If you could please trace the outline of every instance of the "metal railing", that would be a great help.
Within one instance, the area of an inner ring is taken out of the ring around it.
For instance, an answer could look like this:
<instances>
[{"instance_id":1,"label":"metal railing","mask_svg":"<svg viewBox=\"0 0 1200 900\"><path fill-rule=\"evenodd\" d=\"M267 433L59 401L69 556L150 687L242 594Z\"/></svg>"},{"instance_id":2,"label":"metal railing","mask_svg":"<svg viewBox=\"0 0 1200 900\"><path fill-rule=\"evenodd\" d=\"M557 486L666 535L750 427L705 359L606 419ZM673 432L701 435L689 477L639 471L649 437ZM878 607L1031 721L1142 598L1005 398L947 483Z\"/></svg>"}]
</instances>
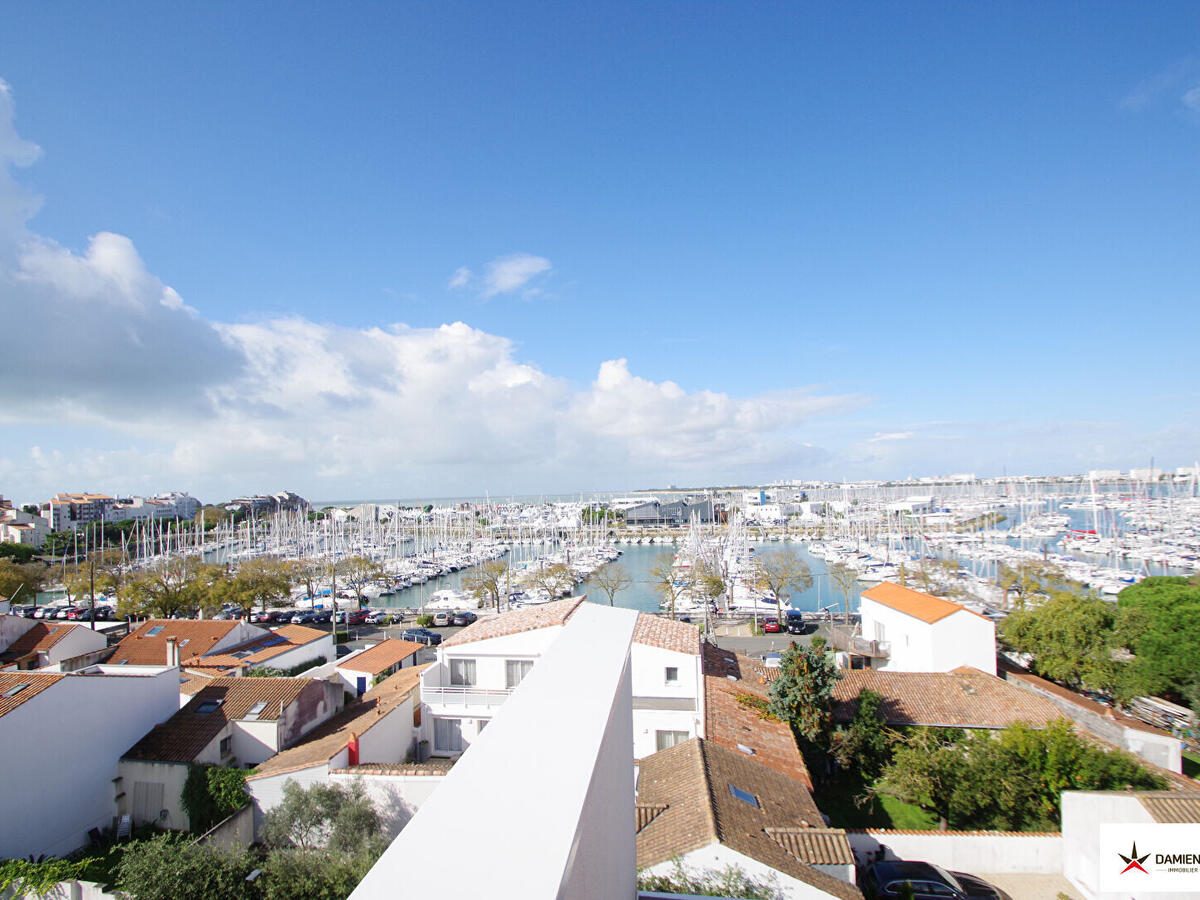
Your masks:
<instances>
[{"instance_id":1,"label":"metal railing","mask_svg":"<svg viewBox=\"0 0 1200 900\"><path fill-rule=\"evenodd\" d=\"M494 706L503 703L513 691L509 689L495 689L470 686L455 685L453 686L423 686L421 690L421 698L424 703L431 704L470 706Z\"/></svg>"},{"instance_id":2,"label":"metal railing","mask_svg":"<svg viewBox=\"0 0 1200 900\"><path fill-rule=\"evenodd\" d=\"M834 647L856 654L873 658L890 658L890 641L869 640L856 633L856 626L829 625L830 641Z\"/></svg>"}]
</instances>

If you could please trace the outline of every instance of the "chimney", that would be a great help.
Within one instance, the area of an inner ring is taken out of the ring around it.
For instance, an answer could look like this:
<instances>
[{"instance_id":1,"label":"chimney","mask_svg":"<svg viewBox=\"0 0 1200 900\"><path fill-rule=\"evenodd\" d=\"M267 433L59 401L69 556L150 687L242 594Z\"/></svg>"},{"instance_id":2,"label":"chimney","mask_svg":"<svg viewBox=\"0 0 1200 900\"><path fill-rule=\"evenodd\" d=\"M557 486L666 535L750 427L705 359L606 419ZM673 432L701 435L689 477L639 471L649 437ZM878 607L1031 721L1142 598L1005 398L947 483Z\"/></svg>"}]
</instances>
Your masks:
<instances>
[{"instance_id":1,"label":"chimney","mask_svg":"<svg viewBox=\"0 0 1200 900\"><path fill-rule=\"evenodd\" d=\"M166 648L167 666L179 666L179 656L175 638L169 636L166 640Z\"/></svg>"}]
</instances>

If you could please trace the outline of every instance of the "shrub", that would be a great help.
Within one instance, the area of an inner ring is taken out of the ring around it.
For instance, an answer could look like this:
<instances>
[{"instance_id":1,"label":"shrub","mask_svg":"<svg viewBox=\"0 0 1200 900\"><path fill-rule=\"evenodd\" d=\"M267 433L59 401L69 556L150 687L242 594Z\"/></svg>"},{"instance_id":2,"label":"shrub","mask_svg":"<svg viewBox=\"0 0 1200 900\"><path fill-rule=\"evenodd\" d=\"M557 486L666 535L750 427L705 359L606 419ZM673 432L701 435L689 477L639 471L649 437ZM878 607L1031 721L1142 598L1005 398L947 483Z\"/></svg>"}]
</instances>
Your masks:
<instances>
[{"instance_id":1,"label":"shrub","mask_svg":"<svg viewBox=\"0 0 1200 900\"><path fill-rule=\"evenodd\" d=\"M181 795L182 804L189 817L191 831L202 834L246 804L248 798L245 789L245 774L243 770L218 766L193 764L188 766L188 773Z\"/></svg>"}]
</instances>

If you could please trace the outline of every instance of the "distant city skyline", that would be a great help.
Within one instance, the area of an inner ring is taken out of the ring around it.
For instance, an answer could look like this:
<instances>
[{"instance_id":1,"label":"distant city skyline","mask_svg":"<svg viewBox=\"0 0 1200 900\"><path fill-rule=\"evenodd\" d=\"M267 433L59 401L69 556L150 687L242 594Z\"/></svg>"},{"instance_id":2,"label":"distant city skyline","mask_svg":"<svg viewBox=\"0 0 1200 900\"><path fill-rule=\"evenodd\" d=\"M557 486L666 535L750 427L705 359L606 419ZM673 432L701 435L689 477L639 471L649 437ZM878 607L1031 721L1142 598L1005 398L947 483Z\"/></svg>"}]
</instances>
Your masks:
<instances>
[{"instance_id":1,"label":"distant city skyline","mask_svg":"<svg viewBox=\"0 0 1200 900\"><path fill-rule=\"evenodd\" d=\"M932 6L608 3L559 8L517 3L382 6L28 7L6 10L0 48L0 423L0 494L25 501L79 489L132 494L182 489L207 500L288 488L311 498L566 494L674 484L897 478L957 472L1067 474L1102 468L1191 465L1200 454L1200 370L1195 361L1200 189L1200 10L1191 4Z\"/></svg>"}]
</instances>

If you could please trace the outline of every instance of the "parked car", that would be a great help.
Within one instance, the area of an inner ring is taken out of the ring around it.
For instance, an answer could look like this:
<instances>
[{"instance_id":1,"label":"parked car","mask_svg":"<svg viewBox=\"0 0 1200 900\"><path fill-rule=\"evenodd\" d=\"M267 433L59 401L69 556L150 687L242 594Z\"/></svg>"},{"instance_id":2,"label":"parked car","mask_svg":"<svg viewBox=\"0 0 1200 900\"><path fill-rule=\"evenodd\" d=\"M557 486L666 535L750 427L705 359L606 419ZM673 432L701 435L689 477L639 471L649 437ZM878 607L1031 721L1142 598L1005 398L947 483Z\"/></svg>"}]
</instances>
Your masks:
<instances>
[{"instance_id":1,"label":"parked car","mask_svg":"<svg viewBox=\"0 0 1200 900\"><path fill-rule=\"evenodd\" d=\"M86 606L71 609L67 612L66 619L74 621L88 621L90 618L90 609Z\"/></svg>"},{"instance_id":2,"label":"parked car","mask_svg":"<svg viewBox=\"0 0 1200 900\"><path fill-rule=\"evenodd\" d=\"M452 611L439 611L434 613L433 618L433 625L436 627L443 627L452 625L456 613Z\"/></svg>"},{"instance_id":3,"label":"parked car","mask_svg":"<svg viewBox=\"0 0 1200 900\"><path fill-rule=\"evenodd\" d=\"M304 610L294 614L291 619L291 624L303 625L316 623L317 619L317 612L309 610Z\"/></svg>"},{"instance_id":4,"label":"parked car","mask_svg":"<svg viewBox=\"0 0 1200 900\"><path fill-rule=\"evenodd\" d=\"M315 615L314 624L330 624L332 619L332 610L316 610Z\"/></svg>"},{"instance_id":5,"label":"parked car","mask_svg":"<svg viewBox=\"0 0 1200 900\"><path fill-rule=\"evenodd\" d=\"M20 606L11 606L11 614L28 618L33 617L37 607L32 605L24 605Z\"/></svg>"},{"instance_id":6,"label":"parked car","mask_svg":"<svg viewBox=\"0 0 1200 900\"><path fill-rule=\"evenodd\" d=\"M771 618L766 618L762 620L762 629L764 633L781 633L783 629L778 619L773 617Z\"/></svg>"},{"instance_id":7,"label":"parked car","mask_svg":"<svg viewBox=\"0 0 1200 900\"><path fill-rule=\"evenodd\" d=\"M456 626L466 626L474 623L478 618L477 614L469 611L464 611L455 614L452 624Z\"/></svg>"},{"instance_id":8,"label":"parked car","mask_svg":"<svg viewBox=\"0 0 1200 900\"><path fill-rule=\"evenodd\" d=\"M803 613L798 610L789 610L785 615L785 626L788 633L797 635L807 634L810 630L815 630L815 624L807 624L804 620Z\"/></svg>"},{"instance_id":9,"label":"parked car","mask_svg":"<svg viewBox=\"0 0 1200 900\"><path fill-rule=\"evenodd\" d=\"M77 611L75 607L62 607L54 614L54 618L60 620L64 620L72 617Z\"/></svg>"},{"instance_id":10,"label":"parked car","mask_svg":"<svg viewBox=\"0 0 1200 900\"><path fill-rule=\"evenodd\" d=\"M373 611L368 613L365 619L365 623L371 625L387 625L392 623L393 619L392 613L385 611Z\"/></svg>"},{"instance_id":11,"label":"parked car","mask_svg":"<svg viewBox=\"0 0 1200 900\"><path fill-rule=\"evenodd\" d=\"M348 625L364 625L369 614L369 610L357 609L353 609L346 612L346 621Z\"/></svg>"},{"instance_id":12,"label":"parked car","mask_svg":"<svg viewBox=\"0 0 1200 900\"><path fill-rule=\"evenodd\" d=\"M425 628L418 627L406 629L401 633L401 639L415 642L424 643L430 646L436 646L442 642L442 635Z\"/></svg>"},{"instance_id":13,"label":"parked car","mask_svg":"<svg viewBox=\"0 0 1200 900\"><path fill-rule=\"evenodd\" d=\"M912 900L1013 900L1008 894L985 881L969 874L948 871L926 862L894 860L879 862L870 867L863 877L861 887L868 900L888 900L904 896L905 885L910 886Z\"/></svg>"}]
</instances>

